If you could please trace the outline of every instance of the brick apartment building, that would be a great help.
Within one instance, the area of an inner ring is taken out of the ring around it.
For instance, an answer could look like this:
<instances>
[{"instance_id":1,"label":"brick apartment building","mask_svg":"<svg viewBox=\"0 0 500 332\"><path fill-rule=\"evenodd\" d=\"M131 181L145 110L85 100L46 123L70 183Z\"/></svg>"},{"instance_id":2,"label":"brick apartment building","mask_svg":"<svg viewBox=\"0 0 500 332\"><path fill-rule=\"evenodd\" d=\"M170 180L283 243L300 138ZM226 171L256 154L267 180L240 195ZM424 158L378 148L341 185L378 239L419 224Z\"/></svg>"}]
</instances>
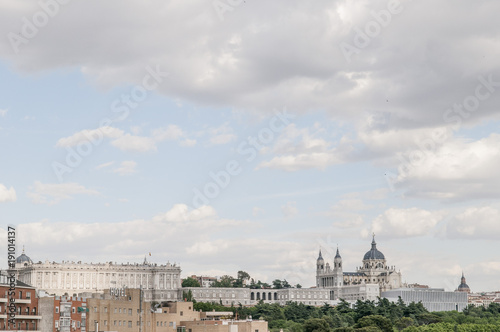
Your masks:
<instances>
[{"instance_id":1,"label":"brick apartment building","mask_svg":"<svg viewBox=\"0 0 500 332\"><path fill-rule=\"evenodd\" d=\"M0 275L0 331L15 330L19 332L30 331L40 331L40 322L42 317L40 316L38 308L38 300L35 288L18 281L17 280L13 296L9 295L9 290L10 288L9 281L6 275ZM15 299L15 323L13 324L9 323L9 299L12 297Z\"/></svg>"}]
</instances>

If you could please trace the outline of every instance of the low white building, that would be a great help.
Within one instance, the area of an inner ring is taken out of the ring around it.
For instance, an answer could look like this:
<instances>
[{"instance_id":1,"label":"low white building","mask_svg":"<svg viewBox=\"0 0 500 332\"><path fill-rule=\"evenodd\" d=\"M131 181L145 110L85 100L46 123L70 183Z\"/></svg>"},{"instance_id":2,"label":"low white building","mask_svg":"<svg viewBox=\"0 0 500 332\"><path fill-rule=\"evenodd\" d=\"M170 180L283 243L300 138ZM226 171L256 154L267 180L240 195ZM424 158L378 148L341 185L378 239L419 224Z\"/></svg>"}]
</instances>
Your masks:
<instances>
[{"instance_id":1,"label":"low white building","mask_svg":"<svg viewBox=\"0 0 500 332\"><path fill-rule=\"evenodd\" d=\"M380 296L380 291L379 284L362 284L358 285L354 285L344 286L341 289L340 299L342 299L350 302L359 300L363 301L367 300L374 301Z\"/></svg>"},{"instance_id":2,"label":"low white building","mask_svg":"<svg viewBox=\"0 0 500 332\"><path fill-rule=\"evenodd\" d=\"M464 292L454 292L446 291L441 288L401 288L382 292L382 296L394 302L397 302L399 297L403 300L405 304L422 302L423 306L429 311L462 311L468 306L468 294Z\"/></svg>"},{"instance_id":3,"label":"low white building","mask_svg":"<svg viewBox=\"0 0 500 332\"><path fill-rule=\"evenodd\" d=\"M228 288L214 288L192 287L186 287L181 290L184 292L190 291L194 299L199 302L211 302L220 303L224 305L240 305L251 306L256 304L261 301L265 303L276 303L284 305L288 302L293 302L302 303L307 305L320 306L326 303L331 304L335 304L339 301L331 296L331 290L323 288L295 288L273 289ZM340 298L353 302L360 300L376 300L379 295L379 284L361 284L363 285L346 286L342 288Z\"/></svg>"}]
</instances>

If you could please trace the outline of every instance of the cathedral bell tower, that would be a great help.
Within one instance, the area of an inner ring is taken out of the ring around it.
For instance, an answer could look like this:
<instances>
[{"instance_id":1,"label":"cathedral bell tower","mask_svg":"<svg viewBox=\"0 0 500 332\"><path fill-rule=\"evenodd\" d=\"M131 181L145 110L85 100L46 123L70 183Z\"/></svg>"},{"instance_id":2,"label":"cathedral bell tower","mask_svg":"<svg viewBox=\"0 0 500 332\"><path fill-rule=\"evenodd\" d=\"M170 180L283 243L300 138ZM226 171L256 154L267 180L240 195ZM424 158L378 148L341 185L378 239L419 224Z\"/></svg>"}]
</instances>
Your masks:
<instances>
[{"instance_id":1,"label":"cathedral bell tower","mask_svg":"<svg viewBox=\"0 0 500 332\"><path fill-rule=\"evenodd\" d=\"M335 254L334 263L334 272L335 278L334 278L336 287L341 287L343 284L343 274L342 259L339 253L339 250L337 246L336 256Z\"/></svg>"},{"instance_id":2,"label":"cathedral bell tower","mask_svg":"<svg viewBox=\"0 0 500 332\"><path fill-rule=\"evenodd\" d=\"M324 260L322 256L321 250L320 248L319 255L317 260L316 281L316 287L320 287L320 276L324 271L325 267L324 262Z\"/></svg>"}]
</instances>

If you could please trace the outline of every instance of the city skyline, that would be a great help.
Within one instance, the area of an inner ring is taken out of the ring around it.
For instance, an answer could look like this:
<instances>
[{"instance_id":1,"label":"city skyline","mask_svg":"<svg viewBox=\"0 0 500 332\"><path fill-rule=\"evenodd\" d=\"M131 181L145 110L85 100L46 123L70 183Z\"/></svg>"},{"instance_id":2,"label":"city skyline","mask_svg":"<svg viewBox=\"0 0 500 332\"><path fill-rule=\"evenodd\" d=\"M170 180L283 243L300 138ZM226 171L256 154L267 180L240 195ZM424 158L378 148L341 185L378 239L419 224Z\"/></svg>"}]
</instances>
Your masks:
<instances>
[{"instance_id":1,"label":"city skyline","mask_svg":"<svg viewBox=\"0 0 500 332\"><path fill-rule=\"evenodd\" d=\"M475 4L464 1L319 1L277 0L272 4L256 1L185 1L153 2L146 6L128 0L90 1L45 0L25 3L8 0L0 2L0 133L0 236L6 240L8 223L17 226L17 256L23 248L34 261L143 262L144 256L158 263L177 262L184 274L235 275L240 269L261 280L285 279L306 287L314 285L317 253L322 247L325 260L332 262L338 244L345 271L355 271L370 246L372 232L389 265L400 268L404 281L455 290L463 271L472 292L500 290L500 261L497 254L500 231L500 111L500 69L497 19L500 3L488 0ZM7 267L7 255L0 255L0 266Z\"/></svg>"}]
</instances>

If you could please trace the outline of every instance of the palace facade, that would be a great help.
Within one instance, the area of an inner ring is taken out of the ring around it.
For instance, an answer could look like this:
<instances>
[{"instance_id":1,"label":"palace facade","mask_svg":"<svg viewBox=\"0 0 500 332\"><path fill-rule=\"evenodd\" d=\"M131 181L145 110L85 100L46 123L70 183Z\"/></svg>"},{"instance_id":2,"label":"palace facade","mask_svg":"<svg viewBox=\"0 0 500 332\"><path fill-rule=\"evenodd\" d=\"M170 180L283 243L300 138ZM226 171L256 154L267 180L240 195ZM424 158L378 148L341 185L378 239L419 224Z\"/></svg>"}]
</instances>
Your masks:
<instances>
[{"instance_id":1,"label":"palace facade","mask_svg":"<svg viewBox=\"0 0 500 332\"><path fill-rule=\"evenodd\" d=\"M105 290L112 288L142 288L144 292L144 298L148 301L175 301L179 299L180 278L181 270L179 266L169 263L160 265L150 263L145 260L142 264L136 263L116 264L112 262L100 263L88 263L64 261L60 263L47 261L35 263L24 253L17 258L15 268L17 280L57 296L69 295L74 296L79 293L90 292L101 293Z\"/></svg>"}]
</instances>

